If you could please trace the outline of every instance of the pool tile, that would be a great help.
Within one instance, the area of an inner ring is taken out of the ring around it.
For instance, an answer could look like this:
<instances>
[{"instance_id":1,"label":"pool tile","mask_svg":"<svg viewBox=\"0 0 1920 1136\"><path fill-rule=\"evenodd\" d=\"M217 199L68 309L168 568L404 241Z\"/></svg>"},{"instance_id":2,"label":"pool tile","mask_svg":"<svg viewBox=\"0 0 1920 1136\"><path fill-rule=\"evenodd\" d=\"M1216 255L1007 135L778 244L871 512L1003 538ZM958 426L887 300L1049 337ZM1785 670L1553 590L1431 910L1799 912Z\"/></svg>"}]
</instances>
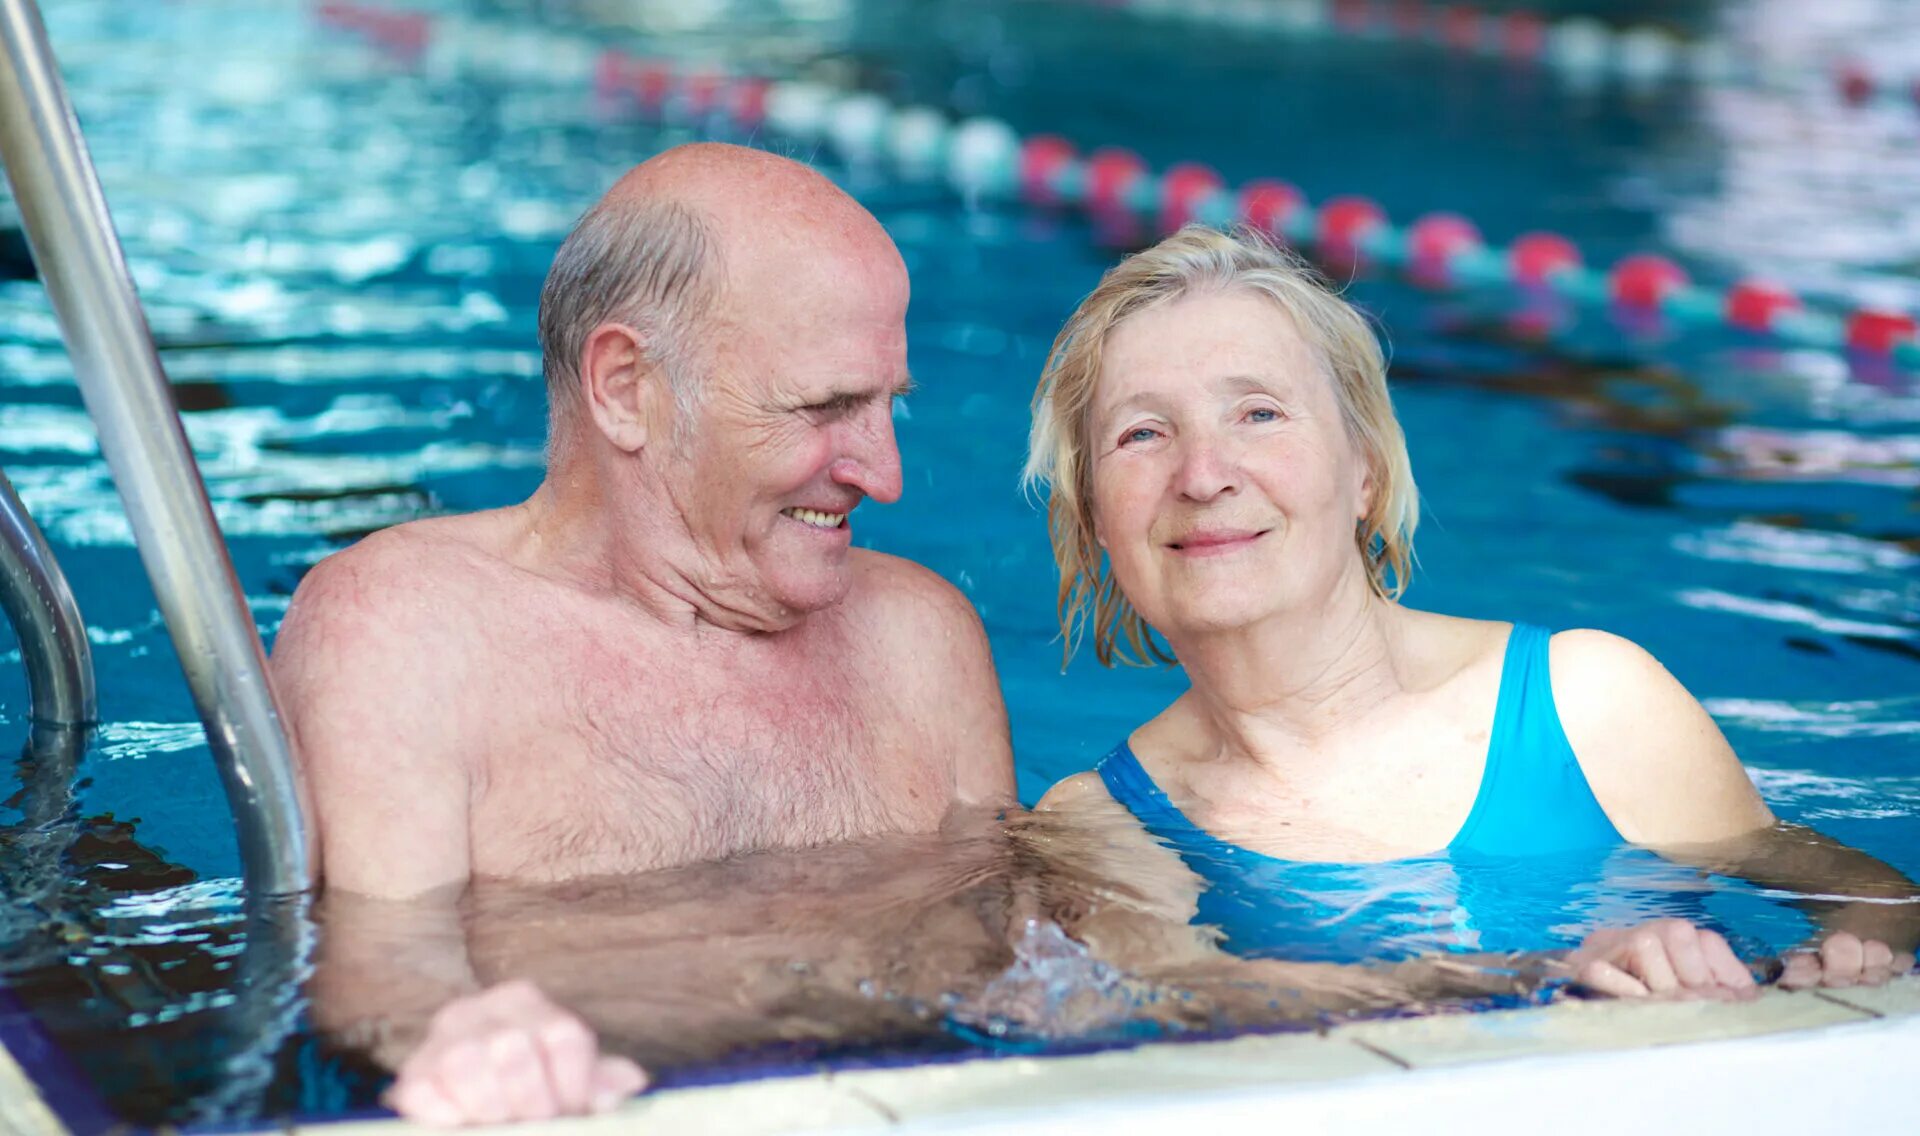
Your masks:
<instances>
[{"instance_id":1,"label":"pool tile","mask_svg":"<svg viewBox=\"0 0 1920 1136\"><path fill-rule=\"evenodd\" d=\"M1906 1016L1920 1014L1920 976L1908 976L1879 987L1859 987L1839 989L1822 989L1819 994L1826 999L1871 1013L1887 1017Z\"/></svg>"},{"instance_id":2,"label":"pool tile","mask_svg":"<svg viewBox=\"0 0 1920 1136\"><path fill-rule=\"evenodd\" d=\"M66 1129L44 1102L26 1074L4 1048L0 1048L0 1132L15 1136L67 1136Z\"/></svg>"},{"instance_id":3,"label":"pool tile","mask_svg":"<svg viewBox=\"0 0 1920 1136\"><path fill-rule=\"evenodd\" d=\"M773 1079L707 1088L680 1089L642 1095L614 1113L600 1116L513 1125L513 1136L707 1136L765 1136L826 1130L842 1131L881 1130L890 1122L887 1113L853 1094L839 1090L824 1076ZM423 1131L395 1120L302 1126L300 1131L310 1136L398 1136L402 1133Z\"/></svg>"},{"instance_id":4,"label":"pool tile","mask_svg":"<svg viewBox=\"0 0 1920 1136\"><path fill-rule=\"evenodd\" d=\"M1359 1023L1339 1028L1333 1034L1369 1046L1416 1069L1526 1056L1620 1049L1760 1035L1867 1020L1867 1012L1806 992L1767 991L1755 1001L1742 1003L1597 1001L1566 1003L1548 1008Z\"/></svg>"},{"instance_id":5,"label":"pool tile","mask_svg":"<svg viewBox=\"0 0 1920 1136\"><path fill-rule=\"evenodd\" d=\"M865 1097L900 1119L1005 1110L1020 1110L1132 1094L1160 1094L1251 1085L1333 1081L1363 1075L1400 1072L1397 1064L1360 1046L1313 1034L1289 1034L1207 1042L1147 1045L1134 1049L1073 1057L988 1059L914 1069L860 1071L834 1075L834 1084Z\"/></svg>"}]
</instances>

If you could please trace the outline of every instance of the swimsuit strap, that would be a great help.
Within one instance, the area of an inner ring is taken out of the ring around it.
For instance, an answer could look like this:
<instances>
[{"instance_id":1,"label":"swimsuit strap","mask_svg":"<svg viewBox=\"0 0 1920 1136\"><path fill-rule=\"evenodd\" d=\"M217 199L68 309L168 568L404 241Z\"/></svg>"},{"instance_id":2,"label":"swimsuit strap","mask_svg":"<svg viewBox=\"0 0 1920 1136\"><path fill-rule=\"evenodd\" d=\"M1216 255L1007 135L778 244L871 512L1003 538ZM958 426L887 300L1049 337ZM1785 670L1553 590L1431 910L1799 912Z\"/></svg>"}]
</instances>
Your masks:
<instances>
[{"instance_id":1,"label":"swimsuit strap","mask_svg":"<svg viewBox=\"0 0 1920 1136\"><path fill-rule=\"evenodd\" d=\"M1622 842L1619 833L1597 801L1562 726L1553 695L1550 659L1551 631L1537 625L1516 623L1511 630L1504 655L1498 695L1479 792L1467 821L1449 846L1450 850L1509 855L1557 851Z\"/></svg>"},{"instance_id":2,"label":"swimsuit strap","mask_svg":"<svg viewBox=\"0 0 1920 1136\"><path fill-rule=\"evenodd\" d=\"M1127 741L1123 741L1094 767L1112 798L1132 813L1152 835L1179 850L1200 852L1218 856L1256 856L1260 854L1219 839L1193 823L1171 800L1140 764Z\"/></svg>"}]
</instances>

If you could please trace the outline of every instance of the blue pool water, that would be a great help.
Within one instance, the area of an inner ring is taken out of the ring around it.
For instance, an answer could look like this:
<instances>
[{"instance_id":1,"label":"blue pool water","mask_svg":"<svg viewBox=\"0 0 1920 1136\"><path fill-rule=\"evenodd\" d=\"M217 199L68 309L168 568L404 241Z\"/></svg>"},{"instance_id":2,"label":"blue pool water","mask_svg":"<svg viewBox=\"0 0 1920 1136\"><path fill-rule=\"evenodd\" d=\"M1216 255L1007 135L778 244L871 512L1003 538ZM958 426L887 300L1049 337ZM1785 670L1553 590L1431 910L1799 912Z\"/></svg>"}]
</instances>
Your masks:
<instances>
[{"instance_id":1,"label":"blue pool water","mask_svg":"<svg viewBox=\"0 0 1920 1136\"><path fill-rule=\"evenodd\" d=\"M184 1L143 5L49 1L48 19L244 587L269 639L303 569L349 539L392 522L519 501L539 482L544 425L533 310L548 259L574 215L629 164L689 134L606 113L574 83L401 66L346 38L321 34L304 7ZM1920 877L1920 396L1912 376L1734 337L1623 327L1593 312L1567 314L1545 339L1513 332L1511 297L1442 295L1366 276L1349 293L1381 322L1424 504L1411 604L1462 615L1608 629L1640 641L1712 709L1772 806ZM1885 178L1920 141L1920 112L1842 107L1829 91L1672 87L1641 94L1571 88L1548 74L1377 43L1283 44L1065 4L797 0L645 6L642 31L599 28L572 5L447 0L420 9L574 28L608 42L776 73L828 70L897 97L1140 152L1153 164L1201 159L1228 177L1285 176L1317 199L1363 191L1401 219L1435 208L1467 213L1496 241L1544 227L1571 236L1597 264L1631 251L1665 250L1709 283L1763 271L1815 297L1919 307L1920 183ZM1078 217L1016 207L967 207L941 188L834 162L819 162L873 210L901 246L914 280L909 357L919 388L898 415L906 497L855 516L858 541L924 562L960 586L985 618L1012 717L1022 800L1086 767L1184 686L1178 672L1061 666L1042 513L1015 490L1034 378L1057 325L1115 256ZM238 862L216 776L40 290L0 281L0 462L60 553L91 631L104 726L83 770L82 812L134 822L131 836L195 882L141 901L187 928L231 921ZM1791 54L1798 4L1729 0L1696 6L1693 34L1771 28L1770 51ZM24 736L25 687L11 639L0 629L0 739ZM1791 941L1796 923L1750 896L1761 941ZM1885 42L1920 42L1920 18L1889 3L1874 18L1911 24ZM45 928L15 911L0 928L20 943ZM174 870L128 861L148 881Z\"/></svg>"}]
</instances>

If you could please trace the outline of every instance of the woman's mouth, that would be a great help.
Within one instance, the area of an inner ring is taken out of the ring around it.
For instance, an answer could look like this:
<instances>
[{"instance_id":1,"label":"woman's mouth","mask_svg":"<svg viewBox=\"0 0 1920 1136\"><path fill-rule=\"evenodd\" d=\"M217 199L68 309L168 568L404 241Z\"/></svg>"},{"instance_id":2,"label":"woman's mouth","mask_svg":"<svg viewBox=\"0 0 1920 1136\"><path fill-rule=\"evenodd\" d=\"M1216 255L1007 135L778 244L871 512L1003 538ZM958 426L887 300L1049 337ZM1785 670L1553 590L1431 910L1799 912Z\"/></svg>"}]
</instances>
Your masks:
<instances>
[{"instance_id":1,"label":"woman's mouth","mask_svg":"<svg viewBox=\"0 0 1920 1136\"><path fill-rule=\"evenodd\" d=\"M1168 543L1167 547L1182 555L1196 557L1230 553L1247 547L1272 530L1232 529L1209 529L1190 532L1177 541Z\"/></svg>"}]
</instances>

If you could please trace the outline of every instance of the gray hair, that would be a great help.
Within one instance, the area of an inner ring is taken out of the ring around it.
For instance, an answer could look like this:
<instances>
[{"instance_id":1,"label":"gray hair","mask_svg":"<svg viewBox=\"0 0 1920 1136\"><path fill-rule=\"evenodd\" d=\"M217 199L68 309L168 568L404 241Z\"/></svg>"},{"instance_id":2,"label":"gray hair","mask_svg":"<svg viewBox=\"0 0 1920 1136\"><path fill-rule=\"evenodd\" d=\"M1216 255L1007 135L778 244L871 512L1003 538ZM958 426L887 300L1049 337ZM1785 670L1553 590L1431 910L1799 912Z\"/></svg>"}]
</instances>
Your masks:
<instances>
[{"instance_id":1,"label":"gray hair","mask_svg":"<svg viewBox=\"0 0 1920 1136\"><path fill-rule=\"evenodd\" d=\"M1043 485L1049 489L1049 529L1060 577L1057 609L1069 658L1084 631L1091 630L1100 663L1172 661L1119 589L1100 548L1094 524L1089 416L1110 336L1131 316L1191 295L1241 291L1263 297L1289 318L1331 382L1345 428L1364 458L1374 485L1374 499L1354 538L1375 595L1397 600L1408 584L1420 507L1404 436L1391 405L1382 350L1367 320L1303 260L1254 229L1242 226L1228 233L1193 224L1111 268L1070 317L1053 344L1034 397L1029 452L1021 483L1030 491Z\"/></svg>"},{"instance_id":2,"label":"gray hair","mask_svg":"<svg viewBox=\"0 0 1920 1136\"><path fill-rule=\"evenodd\" d=\"M560 246L545 281L539 303L538 328L553 423L581 409L579 362L590 332L606 322L625 324L644 336L648 357L665 372L681 424L698 401L699 387L690 368L702 344L696 330L711 309L719 284L711 224L701 213L675 202L613 203L603 200L586 213Z\"/></svg>"}]
</instances>

